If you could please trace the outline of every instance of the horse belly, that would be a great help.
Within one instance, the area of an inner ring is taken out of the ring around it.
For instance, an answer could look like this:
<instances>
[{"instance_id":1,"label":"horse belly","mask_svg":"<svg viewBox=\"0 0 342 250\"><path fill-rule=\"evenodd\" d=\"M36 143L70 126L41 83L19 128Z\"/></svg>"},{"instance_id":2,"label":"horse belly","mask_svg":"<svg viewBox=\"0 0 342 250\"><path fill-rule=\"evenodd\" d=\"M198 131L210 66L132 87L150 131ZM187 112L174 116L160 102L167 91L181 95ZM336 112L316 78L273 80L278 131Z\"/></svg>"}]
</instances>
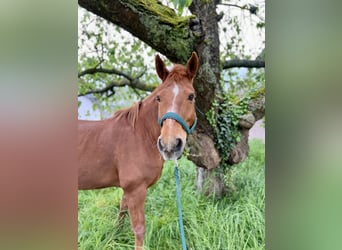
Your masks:
<instances>
[{"instance_id":1,"label":"horse belly","mask_svg":"<svg viewBox=\"0 0 342 250\"><path fill-rule=\"evenodd\" d=\"M82 145L79 145L78 160L79 164L78 173L78 185L79 189L93 189L109 187L115 186L119 186L118 173L114 159L113 155L106 151L106 149L100 146L92 145L93 146L82 147Z\"/></svg>"},{"instance_id":2,"label":"horse belly","mask_svg":"<svg viewBox=\"0 0 342 250\"><path fill-rule=\"evenodd\" d=\"M119 186L118 175L116 168L110 164L106 165L98 164L100 162L93 162L91 161L84 164L80 163L78 174L78 185L79 189L95 189L108 187Z\"/></svg>"}]
</instances>

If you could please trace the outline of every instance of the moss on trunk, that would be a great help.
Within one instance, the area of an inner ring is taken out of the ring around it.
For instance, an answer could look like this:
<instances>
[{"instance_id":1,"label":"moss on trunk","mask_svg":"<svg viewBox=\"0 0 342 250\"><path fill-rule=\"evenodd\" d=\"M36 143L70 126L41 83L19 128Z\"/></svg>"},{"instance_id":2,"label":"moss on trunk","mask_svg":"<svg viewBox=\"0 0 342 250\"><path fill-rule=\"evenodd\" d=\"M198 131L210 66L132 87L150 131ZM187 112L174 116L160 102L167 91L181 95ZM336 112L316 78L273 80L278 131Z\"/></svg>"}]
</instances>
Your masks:
<instances>
[{"instance_id":1,"label":"moss on trunk","mask_svg":"<svg viewBox=\"0 0 342 250\"><path fill-rule=\"evenodd\" d=\"M173 9L163 5L159 2L155 0L101 0L97 1L85 0L78 0L79 5L99 16L123 28L169 58L173 63L185 63L193 51L195 46L196 38L190 28L191 19L196 18L193 15L184 17L178 16Z\"/></svg>"}]
</instances>

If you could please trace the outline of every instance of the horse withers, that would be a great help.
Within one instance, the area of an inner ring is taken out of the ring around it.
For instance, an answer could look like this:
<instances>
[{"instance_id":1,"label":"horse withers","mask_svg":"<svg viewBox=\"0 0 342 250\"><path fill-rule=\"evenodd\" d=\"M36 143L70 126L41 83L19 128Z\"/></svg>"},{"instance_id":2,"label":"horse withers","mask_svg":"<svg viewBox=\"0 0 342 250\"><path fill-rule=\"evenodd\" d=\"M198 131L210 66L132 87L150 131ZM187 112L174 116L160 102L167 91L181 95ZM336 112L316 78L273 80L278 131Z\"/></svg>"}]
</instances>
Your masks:
<instances>
[{"instance_id":1,"label":"horse withers","mask_svg":"<svg viewBox=\"0 0 342 250\"><path fill-rule=\"evenodd\" d=\"M193 80L198 70L198 57L194 51L186 65L175 64L170 72L157 54L155 58L155 64L157 73L162 82L148 97L129 108L115 112L113 116L107 119L99 121L79 121L78 128L78 158L79 162L78 179L78 186L80 190L105 188L106 187L122 187L123 193L120 208L119 218L123 218L128 210L132 227L135 237L135 249L142 249L145 231L144 206L148 187L154 184L161 176L164 160L175 160L181 157L186 143L187 134L192 132L197 122L195 107L195 92L193 86Z\"/></svg>"}]
</instances>

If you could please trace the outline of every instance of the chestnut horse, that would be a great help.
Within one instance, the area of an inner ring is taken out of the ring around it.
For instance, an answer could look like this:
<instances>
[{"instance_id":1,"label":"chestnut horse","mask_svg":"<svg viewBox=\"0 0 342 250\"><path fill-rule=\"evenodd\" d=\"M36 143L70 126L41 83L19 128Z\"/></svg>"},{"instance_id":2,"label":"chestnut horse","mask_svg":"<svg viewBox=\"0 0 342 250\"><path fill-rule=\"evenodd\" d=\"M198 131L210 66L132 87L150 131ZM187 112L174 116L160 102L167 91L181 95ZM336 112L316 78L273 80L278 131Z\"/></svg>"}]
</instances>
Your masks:
<instances>
[{"instance_id":1,"label":"chestnut horse","mask_svg":"<svg viewBox=\"0 0 342 250\"><path fill-rule=\"evenodd\" d=\"M158 54L155 58L155 64L157 73L162 82L148 97L129 108L118 111L110 118L99 121L79 121L78 128L78 158L79 162L78 179L78 186L80 190L110 187L121 187L124 191L120 207L119 219L123 218L128 210L132 227L135 237L135 249L142 249L145 230L144 207L147 189L161 177L164 160L175 160L180 158L184 149L188 133L192 133L197 121L195 109L195 92L192 84L198 68L198 57L194 51L186 65L175 64L172 70L168 70Z\"/></svg>"}]
</instances>

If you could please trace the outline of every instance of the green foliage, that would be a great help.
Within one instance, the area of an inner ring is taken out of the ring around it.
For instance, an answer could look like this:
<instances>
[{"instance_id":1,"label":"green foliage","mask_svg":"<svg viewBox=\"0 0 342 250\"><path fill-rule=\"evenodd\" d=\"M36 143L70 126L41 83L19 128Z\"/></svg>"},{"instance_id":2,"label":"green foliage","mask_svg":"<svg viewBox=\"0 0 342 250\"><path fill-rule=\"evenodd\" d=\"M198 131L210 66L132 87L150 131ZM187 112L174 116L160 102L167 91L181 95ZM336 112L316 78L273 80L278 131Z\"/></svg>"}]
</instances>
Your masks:
<instances>
[{"instance_id":1,"label":"green foliage","mask_svg":"<svg viewBox=\"0 0 342 250\"><path fill-rule=\"evenodd\" d=\"M78 71L98 67L109 69L114 68L134 78L138 76L145 71L140 80L153 84L158 83L154 68L147 68L146 65L153 65L155 51L141 41L122 29L112 25L106 22L102 19L90 13L78 10L84 12L80 15L79 28L78 42L79 46L78 55ZM148 93L128 87L114 87L115 94L109 97L105 95L94 95L101 108L101 113L111 113L118 109L128 106L136 102L145 97ZM98 74L86 75L78 79L78 90L79 94L92 90L104 88L114 81L119 82L125 78L121 76L113 74L97 73Z\"/></svg>"},{"instance_id":2,"label":"green foliage","mask_svg":"<svg viewBox=\"0 0 342 250\"><path fill-rule=\"evenodd\" d=\"M193 184L196 174L196 167L183 157L180 161L180 171L181 193L185 234L188 249L204 250L241 249L265 249L265 221L264 148L264 144L259 141L251 141L250 146L250 153L245 162L236 166L233 172L235 184L239 188L231 196L217 200L211 197L205 197L194 191ZM134 238L128 217L125 220L122 227L118 226L116 218L118 213L122 190L117 188L110 188L100 190L80 191L78 197L78 250L114 249L125 250L134 248ZM176 201L173 162L166 162L161 179L155 185L149 189L145 209L146 223L145 250L165 249L176 250L181 249L181 242L179 230L177 207Z\"/></svg>"},{"instance_id":3,"label":"green foliage","mask_svg":"<svg viewBox=\"0 0 342 250\"><path fill-rule=\"evenodd\" d=\"M221 70L221 92L213 104L212 109L206 114L208 120L215 130L216 134L216 141L222 160L222 166L228 169L228 165L224 163L229 157L229 153L239 140L238 124L240 117L248 112L248 101L255 98L259 91L264 91L265 83L265 73L264 69L233 69ZM262 38L263 30L260 19L252 14L249 19L250 24L246 24L246 19L241 17L245 10L238 10L231 7L225 7L230 9L229 15L224 15L222 19L219 23L220 31L221 50L220 57L221 62L232 59L253 59L257 57L264 46L263 39L254 39L252 46L245 42L247 31L255 33L253 35ZM261 29L257 32L251 31L251 26L256 26ZM265 7L261 4L257 7L259 12L263 12ZM259 41L257 47L255 45L255 41ZM233 1L229 3L235 4Z\"/></svg>"},{"instance_id":4,"label":"green foliage","mask_svg":"<svg viewBox=\"0 0 342 250\"><path fill-rule=\"evenodd\" d=\"M231 151L240 140L240 136L238 123L241 117L249 112L248 107L250 100L256 97L260 91L264 92L264 87L260 87L260 84L259 87L255 87L247 91L242 95L240 96L233 92L229 92L221 96L217 97L215 101L213 102L212 107L206 114L207 119L214 129L216 137L215 138L217 147L220 153L221 161L221 165L224 169L230 167L227 163Z\"/></svg>"},{"instance_id":5,"label":"green foliage","mask_svg":"<svg viewBox=\"0 0 342 250\"><path fill-rule=\"evenodd\" d=\"M229 95L222 96L214 101L211 109L207 113L207 118L209 122L213 127L215 131L216 135L216 144L221 156L221 164L225 167L229 167L224 163L228 160L230 151L231 151L239 140L240 140L238 128L238 123L241 116L247 113L248 103L250 99L249 95L244 96L241 100L236 100L235 97L228 94Z\"/></svg>"},{"instance_id":6,"label":"green foliage","mask_svg":"<svg viewBox=\"0 0 342 250\"><path fill-rule=\"evenodd\" d=\"M192 2L192 0L172 0L172 2L174 6L174 8L178 10L179 15L182 15L183 11L185 7L189 7Z\"/></svg>"},{"instance_id":7,"label":"green foliage","mask_svg":"<svg viewBox=\"0 0 342 250\"><path fill-rule=\"evenodd\" d=\"M245 92L256 88L265 86L265 73L264 69L255 69L241 70L237 71L236 69L229 69L222 72L221 80L221 84L222 88L225 92L229 92L233 95L237 95L238 96Z\"/></svg>"},{"instance_id":8,"label":"green foliage","mask_svg":"<svg viewBox=\"0 0 342 250\"><path fill-rule=\"evenodd\" d=\"M161 3L160 1L156 0L132 0L130 1L135 3L133 5L128 1L125 3L130 6L130 8L137 10L142 10L142 12L146 12L148 15L157 16L162 22L167 24L171 24L172 26L183 27L188 24L188 18L190 17L182 17L181 14L177 15L173 9L168 6L167 2ZM191 0L171 0L172 4L177 7L183 9L191 4Z\"/></svg>"},{"instance_id":9,"label":"green foliage","mask_svg":"<svg viewBox=\"0 0 342 250\"><path fill-rule=\"evenodd\" d=\"M235 7L226 5L222 7L221 14L229 12L229 15L225 14L219 23L219 29L224 32L220 32L221 50L220 48L222 61L237 58L241 58L248 59L248 57L253 58L257 57L260 52L265 46L264 35L265 23L264 19L265 11L265 2L260 2L256 5L241 5L240 1L221 1L224 3L230 4L234 5L234 4L246 7L257 12L257 15L249 15L247 18L247 9L243 10Z\"/></svg>"}]
</instances>

